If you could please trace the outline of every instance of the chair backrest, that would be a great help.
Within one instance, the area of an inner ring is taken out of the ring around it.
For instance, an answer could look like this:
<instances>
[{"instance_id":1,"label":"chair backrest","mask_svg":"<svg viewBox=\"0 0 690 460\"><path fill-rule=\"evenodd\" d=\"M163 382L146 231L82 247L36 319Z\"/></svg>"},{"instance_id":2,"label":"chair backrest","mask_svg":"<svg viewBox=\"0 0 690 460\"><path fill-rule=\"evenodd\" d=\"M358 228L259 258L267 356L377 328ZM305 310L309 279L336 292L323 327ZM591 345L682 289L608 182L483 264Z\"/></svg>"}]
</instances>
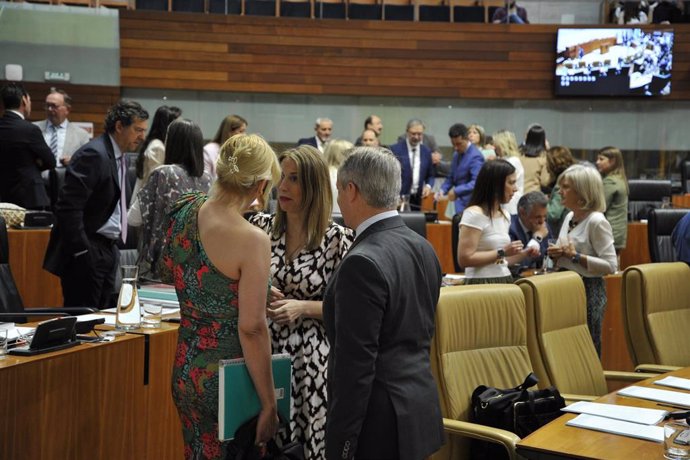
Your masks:
<instances>
[{"instance_id":1,"label":"chair backrest","mask_svg":"<svg viewBox=\"0 0 690 460\"><path fill-rule=\"evenodd\" d=\"M554 384L562 393L600 396L608 392L603 370L587 325L587 314L586 295L583 281L577 273L569 271L535 276L519 280L517 284L523 292L526 307L529 355L541 388Z\"/></svg>"},{"instance_id":2,"label":"chair backrest","mask_svg":"<svg viewBox=\"0 0 690 460\"><path fill-rule=\"evenodd\" d=\"M648 215L648 243L651 262L673 262L677 261L676 254L674 250L671 235L676 225L690 210L690 209L651 209Z\"/></svg>"},{"instance_id":3,"label":"chair backrest","mask_svg":"<svg viewBox=\"0 0 690 460\"><path fill-rule=\"evenodd\" d=\"M690 160L684 160L680 165L681 189L683 193L690 193Z\"/></svg>"},{"instance_id":4,"label":"chair backrest","mask_svg":"<svg viewBox=\"0 0 690 460\"><path fill-rule=\"evenodd\" d=\"M457 273L461 272L462 268L459 263L458 259L457 252L459 241L459 226L462 216L462 212L454 215L452 219L451 236L451 243L453 254L453 259L455 271Z\"/></svg>"},{"instance_id":5,"label":"chair backrest","mask_svg":"<svg viewBox=\"0 0 690 460\"><path fill-rule=\"evenodd\" d=\"M634 220L647 219L648 209L660 208L664 197L668 197L670 203L672 192L672 183L668 180L643 180L637 179L628 181L629 190L628 203L629 220Z\"/></svg>"},{"instance_id":6,"label":"chair backrest","mask_svg":"<svg viewBox=\"0 0 690 460\"><path fill-rule=\"evenodd\" d=\"M682 262L645 264L628 267L623 274L622 300L624 328L630 354L634 364L658 364L676 366L690 366L690 315L690 267Z\"/></svg>"},{"instance_id":7,"label":"chair backrest","mask_svg":"<svg viewBox=\"0 0 690 460\"><path fill-rule=\"evenodd\" d=\"M20 313L24 311L24 306L13 277L9 263L9 239L5 219L0 215L0 313ZM26 317L20 316L15 317L4 318L0 321L5 322L15 322L22 323L26 322Z\"/></svg>"},{"instance_id":8,"label":"chair backrest","mask_svg":"<svg viewBox=\"0 0 690 460\"><path fill-rule=\"evenodd\" d=\"M469 421L471 412L470 396L478 385L488 385L500 388L512 388L521 383L531 370L526 341L525 308L523 295L515 285L474 285L442 288L436 313L436 330L431 349L432 371L437 384L443 417L455 420ZM469 441L453 435L439 456L455 459L469 458Z\"/></svg>"},{"instance_id":9,"label":"chair backrest","mask_svg":"<svg viewBox=\"0 0 690 460\"><path fill-rule=\"evenodd\" d=\"M452 10L453 12L453 22L464 22L485 23L485 10L483 6L454 6Z\"/></svg>"},{"instance_id":10,"label":"chair backrest","mask_svg":"<svg viewBox=\"0 0 690 460\"><path fill-rule=\"evenodd\" d=\"M411 212L401 212L400 215L403 220L408 227L413 230L421 236L426 238L426 215L422 212L415 211Z\"/></svg>"}]
</instances>

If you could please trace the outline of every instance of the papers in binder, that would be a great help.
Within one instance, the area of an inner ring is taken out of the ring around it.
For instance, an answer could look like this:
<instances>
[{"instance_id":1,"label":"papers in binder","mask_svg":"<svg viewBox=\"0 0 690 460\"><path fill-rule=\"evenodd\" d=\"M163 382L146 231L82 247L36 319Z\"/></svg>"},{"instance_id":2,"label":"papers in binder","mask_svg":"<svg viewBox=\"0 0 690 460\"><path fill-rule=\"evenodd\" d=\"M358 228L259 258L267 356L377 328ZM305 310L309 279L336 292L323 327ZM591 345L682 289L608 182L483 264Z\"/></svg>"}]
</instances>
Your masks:
<instances>
[{"instance_id":1,"label":"papers in binder","mask_svg":"<svg viewBox=\"0 0 690 460\"><path fill-rule=\"evenodd\" d=\"M672 376L669 376L654 382L654 384L659 385L671 387L690 391L690 379L680 378Z\"/></svg>"},{"instance_id":2,"label":"papers in binder","mask_svg":"<svg viewBox=\"0 0 690 460\"><path fill-rule=\"evenodd\" d=\"M583 401L571 404L561 409L562 411L586 414L635 423L649 425L654 425L662 421L669 412L664 410L600 403Z\"/></svg>"},{"instance_id":3,"label":"papers in binder","mask_svg":"<svg viewBox=\"0 0 690 460\"><path fill-rule=\"evenodd\" d=\"M238 427L259 413L262 407L243 358L236 359L219 361L219 394L218 427L219 437L221 441L233 439ZM291 363L289 354L272 355L272 368L278 411L285 420L290 420L291 378Z\"/></svg>"},{"instance_id":4,"label":"papers in binder","mask_svg":"<svg viewBox=\"0 0 690 460\"><path fill-rule=\"evenodd\" d=\"M640 398L665 403L690 407L690 394L644 387L638 386L631 386L618 391L618 395Z\"/></svg>"},{"instance_id":5,"label":"papers in binder","mask_svg":"<svg viewBox=\"0 0 690 460\"><path fill-rule=\"evenodd\" d=\"M664 439L664 428L660 426L652 426L628 422L592 415L581 414L575 418L567 422L566 425L614 434L622 435L661 443Z\"/></svg>"}]
</instances>

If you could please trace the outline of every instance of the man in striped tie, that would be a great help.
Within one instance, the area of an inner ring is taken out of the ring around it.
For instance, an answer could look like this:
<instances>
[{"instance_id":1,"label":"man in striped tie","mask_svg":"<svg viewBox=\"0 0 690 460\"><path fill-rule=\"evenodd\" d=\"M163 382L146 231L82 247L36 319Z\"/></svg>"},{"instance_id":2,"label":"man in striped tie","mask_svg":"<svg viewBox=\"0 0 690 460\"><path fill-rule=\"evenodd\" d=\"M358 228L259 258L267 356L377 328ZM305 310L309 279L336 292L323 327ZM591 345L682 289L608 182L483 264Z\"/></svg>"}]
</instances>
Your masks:
<instances>
[{"instance_id":1,"label":"man in striped tie","mask_svg":"<svg viewBox=\"0 0 690 460\"><path fill-rule=\"evenodd\" d=\"M89 134L83 129L72 123L67 119L70 112L72 101L71 97L64 91L59 89L51 88L51 92L47 95L45 103L46 119L35 123L40 128L46 142L55 156L58 168L66 166L68 164L72 154L89 141Z\"/></svg>"}]
</instances>

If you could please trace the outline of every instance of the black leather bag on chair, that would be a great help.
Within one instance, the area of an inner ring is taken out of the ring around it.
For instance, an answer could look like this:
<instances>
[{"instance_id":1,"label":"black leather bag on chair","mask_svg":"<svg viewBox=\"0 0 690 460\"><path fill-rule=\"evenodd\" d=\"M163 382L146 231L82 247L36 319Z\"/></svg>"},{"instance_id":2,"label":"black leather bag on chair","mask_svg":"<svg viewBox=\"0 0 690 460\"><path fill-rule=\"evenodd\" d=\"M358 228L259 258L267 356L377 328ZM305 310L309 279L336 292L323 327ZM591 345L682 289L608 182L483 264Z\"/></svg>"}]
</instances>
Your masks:
<instances>
[{"instance_id":1,"label":"black leather bag on chair","mask_svg":"<svg viewBox=\"0 0 690 460\"><path fill-rule=\"evenodd\" d=\"M542 426L562 415L561 408L565 407L565 402L556 387L550 387L543 390L527 390L538 382L537 377L531 372L522 384L514 388L508 389L499 389L482 385L476 388L473 393L471 399L473 422L510 431L523 438ZM472 446L472 459L502 459L508 457L503 447L489 442L473 441Z\"/></svg>"},{"instance_id":2,"label":"black leather bag on chair","mask_svg":"<svg viewBox=\"0 0 690 460\"><path fill-rule=\"evenodd\" d=\"M255 438L258 416L255 416L243 424L236 430L234 439L230 441L227 450L228 458L232 460L305 460L304 448L302 444L298 442L292 442L283 446L279 446L274 440L270 440L263 449L255 445ZM281 425L284 423L281 416Z\"/></svg>"}]
</instances>

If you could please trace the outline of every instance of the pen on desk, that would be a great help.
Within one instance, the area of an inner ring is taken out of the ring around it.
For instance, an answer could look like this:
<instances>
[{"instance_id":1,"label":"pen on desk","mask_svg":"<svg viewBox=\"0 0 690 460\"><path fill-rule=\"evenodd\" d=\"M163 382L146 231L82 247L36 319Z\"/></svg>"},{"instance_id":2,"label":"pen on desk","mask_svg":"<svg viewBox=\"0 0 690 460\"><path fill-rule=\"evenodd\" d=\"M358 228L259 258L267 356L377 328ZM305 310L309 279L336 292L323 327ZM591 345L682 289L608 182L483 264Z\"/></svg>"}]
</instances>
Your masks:
<instances>
[{"instance_id":1,"label":"pen on desk","mask_svg":"<svg viewBox=\"0 0 690 460\"><path fill-rule=\"evenodd\" d=\"M686 406L673 405L669 404L657 403L656 405L661 407L665 407L672 408L680 410L690 410L690 407Z\"/></svg>"},{"instance_id":2,"label":"pen on desk","mask_svg":"<svg viewBox=\"0 0 690 460\"><path fill-rule=\"evenodd\" d=\"M176 323L180 323L180 318L178 317L174 317L172 318L165 318L161 320L165 322Z\"/></svg>"}]
</instances>

